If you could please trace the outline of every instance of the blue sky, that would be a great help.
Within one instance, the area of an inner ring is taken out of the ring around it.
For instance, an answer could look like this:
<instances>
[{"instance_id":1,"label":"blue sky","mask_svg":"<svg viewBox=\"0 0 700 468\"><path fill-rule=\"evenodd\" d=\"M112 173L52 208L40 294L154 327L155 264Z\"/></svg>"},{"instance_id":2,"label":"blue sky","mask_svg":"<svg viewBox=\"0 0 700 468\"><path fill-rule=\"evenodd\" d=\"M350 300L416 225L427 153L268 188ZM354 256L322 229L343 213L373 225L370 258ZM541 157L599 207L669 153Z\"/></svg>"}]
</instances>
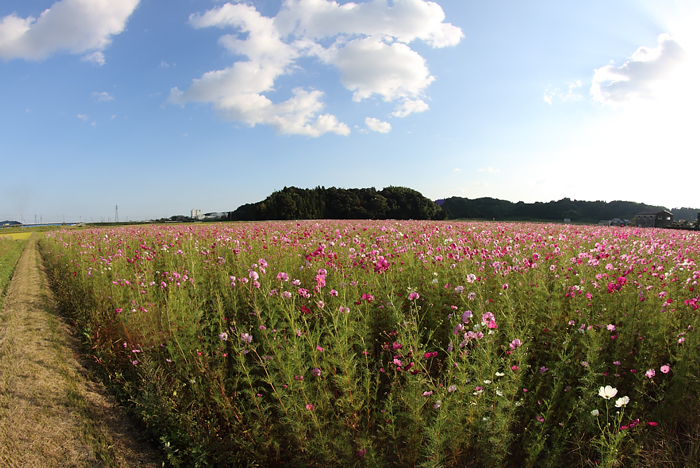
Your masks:
<instances>
[{"instance_id":1,"label":"blue sky","mask_svg":"<svg viewBox=\"0 0 700 468\"><path fill-rule=\"evenodd\" d=\"M120 220L142 220L188 213L194 207L204 212L233 210L241 204L255 202L286 186L386 187L392 184L414 188L430 198L486 196L528 202L563 199L628 200L673 207L700 207L697 175L700 171L699 123L700 43L700 3L685 1L561 1L371 0L262 0L234 2L207 0L4 0L0 8L0 219L57 221L108 220L118 204Z\"/></svg>"}]
</instances>

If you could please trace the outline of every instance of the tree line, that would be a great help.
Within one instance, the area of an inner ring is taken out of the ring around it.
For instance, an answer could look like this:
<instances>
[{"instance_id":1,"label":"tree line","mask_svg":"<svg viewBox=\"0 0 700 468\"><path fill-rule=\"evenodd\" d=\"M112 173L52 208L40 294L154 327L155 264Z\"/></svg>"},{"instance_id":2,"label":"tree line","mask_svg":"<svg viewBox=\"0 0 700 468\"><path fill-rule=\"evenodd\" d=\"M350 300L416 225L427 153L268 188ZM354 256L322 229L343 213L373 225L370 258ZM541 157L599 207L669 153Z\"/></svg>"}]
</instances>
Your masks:
<instances>
[{"instance_id":1,"label":"tree line","mask_svg":"<svg viewBox=\"0 0 700 468\"><path fill-rule=\"evenodd\" d=\"M438 201L449 219L469 218L474 219L521 220L534 220L561 221L568 217L572 222L590 223L617 218L630 220L642 211L653 211L668 210L664 207L625 201L584 201L565 198L557 201L528 203L521 202L515 203L505 200L490 198L471 199L458 197L453 197ZM699 209L681 208L672 210L675 220L685 219L691 222L696 220Z\"/></svg>"}]
</instances>

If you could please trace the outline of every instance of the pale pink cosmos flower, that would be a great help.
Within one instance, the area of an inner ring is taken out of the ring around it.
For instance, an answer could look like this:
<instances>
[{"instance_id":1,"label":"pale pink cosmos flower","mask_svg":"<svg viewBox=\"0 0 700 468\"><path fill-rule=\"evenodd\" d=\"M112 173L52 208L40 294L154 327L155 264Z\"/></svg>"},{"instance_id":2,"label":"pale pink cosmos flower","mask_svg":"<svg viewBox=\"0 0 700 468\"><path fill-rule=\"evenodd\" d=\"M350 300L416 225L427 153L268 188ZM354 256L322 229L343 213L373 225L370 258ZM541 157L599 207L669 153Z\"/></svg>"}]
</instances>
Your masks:
<instances>
[{"instance_id":1,"label":"pale pink cosmos flower","mask_svg":"<svg viewBox=\"0 0 700 468\"><path fill-rule=\"evenodd\" d=\"M408 297L408 299L412 301L413 300L417 299L421 296L416 292L411 292Z\"/></svg>"},{"instance_id":2,"label":"pale pink cosmos flower","mask_svg":"<svg viewBox=\"0 0 700 468\"><path fill-rule=\"evenodd\" d=\"M279 272L277 275L277 279L280 281L289 281L289 277L287 273L283 272Z\"/></svg>"},{"instance_id":3,"label":"pale pink cosmos flower","mask_svg":"<svg viewBox=\"0 0 700 468\"><path fill-rule=\"evenodd\" d=\"M611 324L610 324L606 326L607 330L611 331L611 332L616 330L616 329L615 325Z\"/></svg>"},{"instance_id":4,"label":"pale pink cosmos flower","mask_svg":"<svg viewBox=\"0 0 700 468\"><path fill-rule=\"evenodd\" d=\"M655 375L655 371L654 369L650 369L646 371L645 374L649 379L653 378Z\"/></svg>"},{"instance_id":5,"label":"pale pink cosmos flower","mask_svg":"<svg viewBox=\"0 0 700 468\"><path fill-rule=\"evenodd\" d=\"M522 341L516 338L510 344L510 348L514 350L522 345Z\"/></svg>"},{"instance_id":6,"label":"pale pink cosmos flower","mask_svg":"<svg viewBox=\"0 0 700 468\"><path fill-rule=\"evenodd\" d=\"M664 365L663 367L662 365L660 369L662 373L666 374L670 372L670 366L668 365Z\"/></svg>"}]
</instances>

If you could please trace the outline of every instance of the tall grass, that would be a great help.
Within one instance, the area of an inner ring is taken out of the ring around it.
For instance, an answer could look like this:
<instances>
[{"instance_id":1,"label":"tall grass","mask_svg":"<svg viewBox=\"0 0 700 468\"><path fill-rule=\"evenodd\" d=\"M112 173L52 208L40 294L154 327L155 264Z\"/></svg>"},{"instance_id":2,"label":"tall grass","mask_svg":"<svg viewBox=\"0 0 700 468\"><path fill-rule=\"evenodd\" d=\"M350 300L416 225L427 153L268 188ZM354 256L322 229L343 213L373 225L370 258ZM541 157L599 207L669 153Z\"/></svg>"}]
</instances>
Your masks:
<instances>
[{"instance_id":1,"label":"tall grass","mask_svg":"<svg viewBox=\"0 0 700 468\"><path fill-rule=\"evenodd\" d=\"M694 420L685 409L697 406L699 373L697 321L698 235L671 231L530 224L369 221L325 221L124 228L47 233L41 243L58 300L81 328L93 360L102 366L113 387L154 433L173 466L550 466L575 465L630 466L649 456L650 442L690 430ZM666 456L680 460L697 445L678 445ZM618 390L611 400L600 396L601 386Z\"/></svg>"},{"instance_id":2,"label":"tall grass","mask_svg":"<svg viewBox=\"0 0 700 468\"><path fill-rule=\"evenodd\" d=\"M14 240L8 237L0 237L0 310L2 310L6 290L14 273L17 263L26 244L26 240Z\"/></svg>"}]
</instances>

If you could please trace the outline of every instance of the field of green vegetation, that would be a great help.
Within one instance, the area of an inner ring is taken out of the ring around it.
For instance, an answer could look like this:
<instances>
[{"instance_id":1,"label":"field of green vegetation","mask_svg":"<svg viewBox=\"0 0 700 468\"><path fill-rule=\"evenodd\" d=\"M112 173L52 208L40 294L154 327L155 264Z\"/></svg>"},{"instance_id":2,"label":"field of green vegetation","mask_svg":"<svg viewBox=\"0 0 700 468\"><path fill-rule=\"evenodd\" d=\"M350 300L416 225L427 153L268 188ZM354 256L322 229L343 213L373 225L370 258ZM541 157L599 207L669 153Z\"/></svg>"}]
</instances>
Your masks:
<instances>
[{"instance_id":1,"label":"field of green vegetation","mask_svg":"<svg viewBox=\"0 0 700 468\"><path fill-rule=\"evenodd\" d=\"M15 240L8 236L4 237L0 236L0 310L4 301L5 292L12 277L15 267L27 241L21 239Z\"/></svg>"},{"instance_id":2,"label":"field of green vegetation","mask_svg":"<svg viewBox=\"0 0 700 468\"><path fill-rule=\"evenodd\" d=\"M40 244L57 300L82 331L89 354L119 397L143 422L174 466L316 466L429 467L692 466L700 453L700 348L698 330L700 237L697 233L665 230L532 224L438 222L434 221L309 221L112 228L48 232Z\"/></svg>"}]
</instances>

